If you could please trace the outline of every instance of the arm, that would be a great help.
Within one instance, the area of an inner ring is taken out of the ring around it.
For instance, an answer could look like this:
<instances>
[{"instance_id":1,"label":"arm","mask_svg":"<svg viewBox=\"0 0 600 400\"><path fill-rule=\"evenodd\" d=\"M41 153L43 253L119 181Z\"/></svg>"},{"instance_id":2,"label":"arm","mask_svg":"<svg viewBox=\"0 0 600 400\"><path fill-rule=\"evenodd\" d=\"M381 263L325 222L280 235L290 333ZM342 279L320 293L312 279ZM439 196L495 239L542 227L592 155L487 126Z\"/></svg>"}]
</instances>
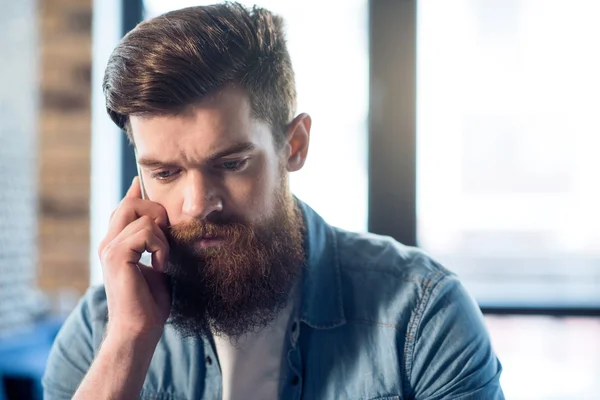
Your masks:
<instances>
[{"instance_id":1,"label":"arm","mask_svg":"<svg viewBox=\"0 0 600 400\"><path fill-rule=\"evenodd\" d=\"M454 275L446 276L436 283L432 283L432 289L426 292L413 319L409 336L415 338L408 343L407 366L410 387L415 400L436 400L440 399L473 400L504 400L499 381L501 366L493 351L481 312L476 304Z\"/></svg>"},{"instance_id":2,"label":"arm","mask_svg":"<svg viewBox=\"0 0 600 400\"><path fill-rule=\"evenodd\" d=\"M164 273L169 251L168 242L163 231L168 223L166 212L159 204L141 199L139 182L136 178L126 196L112 216L108 232L99 249L105 284L105 303L102 308L108 310L109 320L105 338L94 360L92 343L100 342L91 340L94 330L90 328L94 307L80 307L87 312L73 314L57 338L46 369L45 385L45 398L57 399L71 398L76 387L75 399L125 399L138 398L154 352L169 314L171 305L169 285ZM144 250L152 253L152 267L138 263Z\"/></svg>"},{"instance_id":3,"label":"arm","mask_svg":"<svg viewBox=\"0 0 600 400\"><path fill-rule=\"evenodd\" d=\"M133 399L138 398L156 346L161 335L141 337L133 337L129 338L123 335L108 335L104 341L97 356L73 399Z\"/></svg>"},{"instance_id":4,"label":"arm","mask_svg":"<svg viewBox=\"0 0 600 400\"><path fill-rule=\"evenodd\" d=\"M44 399L53 400L79 398L136 398L141 386L160 335L128 338L124 335L108 335L102 340L105 331L106 311L106 295L103 287L90 289L63 325L53 344L42 383L44 388ZM101 377L101 381L93 382L95 377ZM77 396L73 397L78 388ZM117 393L124 393L121 397Z\"/></svg>"}]
</instances>

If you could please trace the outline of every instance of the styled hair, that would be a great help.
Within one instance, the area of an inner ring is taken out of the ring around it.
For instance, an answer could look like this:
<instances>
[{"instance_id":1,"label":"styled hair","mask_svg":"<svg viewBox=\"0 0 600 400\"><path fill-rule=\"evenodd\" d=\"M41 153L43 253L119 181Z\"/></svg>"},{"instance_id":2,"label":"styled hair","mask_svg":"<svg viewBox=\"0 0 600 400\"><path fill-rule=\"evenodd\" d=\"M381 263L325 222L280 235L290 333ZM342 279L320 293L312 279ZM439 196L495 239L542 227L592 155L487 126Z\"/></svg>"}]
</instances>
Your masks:
<instances>
[{"instance_id":1,"label":"styled hair","mask_svg":"<svg viewBox=\"0 0 600 400\"><path fill-rule=\"evenodd\" d=\"M185 8L170 12L141 23L123 38L110 56L104 77L103 84L107 111L112 120L132 138L129 121L131 115L163 116L181 114L207 97L231 86L242 87L248 95L253 116L271 125L277 145L284 142L287 125L291 122L296 111L296 92L293 71L285 40L282 18L265 9L254 6L251 10L238 3L226 3Z\"/></svg>"}]
</instances>

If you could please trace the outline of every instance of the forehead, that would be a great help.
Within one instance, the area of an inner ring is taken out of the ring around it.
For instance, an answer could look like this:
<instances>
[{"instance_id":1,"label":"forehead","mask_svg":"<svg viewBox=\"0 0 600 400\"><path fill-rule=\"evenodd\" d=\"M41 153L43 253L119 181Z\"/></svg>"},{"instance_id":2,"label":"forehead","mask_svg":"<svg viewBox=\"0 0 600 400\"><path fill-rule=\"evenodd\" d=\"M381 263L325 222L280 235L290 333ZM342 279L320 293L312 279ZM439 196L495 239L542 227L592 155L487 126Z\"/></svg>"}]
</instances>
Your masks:
<instances>
[{"instance_id":1,"label":"forehead","mask_svg":"<svg viewBox=\"0 0 600 400\"><path fill-rule=\"evenodd\" d=\"M228 88L206 99L200 103L175 116L130 116L131 129L138 156L161 158L167 158L171 160L184 158L190 161L199 161L207 154L235 144L248 142L254 144L256 148L268 148L273 146L273 140L270 126L265 122L253 117L249 99L245 92L239 89Z\"/></svg>"}]
</instances>

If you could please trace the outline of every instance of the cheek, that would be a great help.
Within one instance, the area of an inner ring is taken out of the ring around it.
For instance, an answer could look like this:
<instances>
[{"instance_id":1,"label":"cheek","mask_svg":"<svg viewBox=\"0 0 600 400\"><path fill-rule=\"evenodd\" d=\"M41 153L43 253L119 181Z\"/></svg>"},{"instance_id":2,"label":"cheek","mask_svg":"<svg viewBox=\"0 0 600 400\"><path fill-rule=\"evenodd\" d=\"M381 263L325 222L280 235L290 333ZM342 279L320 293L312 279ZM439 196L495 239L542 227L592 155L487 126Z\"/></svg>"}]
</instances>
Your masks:
<instances>
[{"instance_id":1,"label":"cheek","mask_svg":"<svg viewBox=\"0 0 600 400\"><path fill-rule=\"evenodd\" d=\"M170 185L164 185L152 180L148 174L144 174L144 178L145 186L148 197L148 199L161 205L166 211L170 224L176 224L183 221L185 219L182 214L183 192L176 184Z\"/></svg>"},{"instance_id":2,"label":"cheek","mask_svg":"<svg viewBox=\"0 0 600 400\"><path fill-rule=\"evenodd\" d=\"M156 202L162 205L166 211L169 219L169 223L173 225L184 221L185 219L182 213L182 209L183 199L178 190L173 189L171 190L154 190L152 194L148 193L151 200Z\"/></svg>"},{"instance_id":3,"label":"cheek","mask_svg":"<svg viewBox=\"0 0 600 400\"><path fill-rule=\"evenodd\" d=\"M233 176L229 179L227 184L229 196L229 202L232 207L235 208L234 212L244 216L246 219L255 221L270 215L275 206L276 194L280 184L279 174L276 165L263 158L245 173Z\"/></svg>"}]
</instances>

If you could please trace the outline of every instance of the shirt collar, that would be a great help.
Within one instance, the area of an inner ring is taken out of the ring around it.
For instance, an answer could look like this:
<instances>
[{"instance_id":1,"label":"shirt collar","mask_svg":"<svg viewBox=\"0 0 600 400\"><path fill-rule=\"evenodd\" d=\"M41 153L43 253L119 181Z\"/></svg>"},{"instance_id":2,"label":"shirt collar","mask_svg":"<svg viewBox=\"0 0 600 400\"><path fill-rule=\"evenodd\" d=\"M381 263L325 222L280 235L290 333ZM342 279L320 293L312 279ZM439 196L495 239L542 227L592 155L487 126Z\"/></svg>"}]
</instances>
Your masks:
<instances>
[{"instance_id":1,"label":"shirt collar","mask_svg":"<svg viewBox=\"0 0 600 400\"><path fill-rule=\"evenodd\" d=\"M343 307L343 302L338 252L337 239L331 227L311 208L303 202L297 200L303 214L306 229L304 243L306 255L306 265L303 277L300 311L300 320L313 328L320 329L330 329L346 323Z\"/></svg>"}]
</instances>

